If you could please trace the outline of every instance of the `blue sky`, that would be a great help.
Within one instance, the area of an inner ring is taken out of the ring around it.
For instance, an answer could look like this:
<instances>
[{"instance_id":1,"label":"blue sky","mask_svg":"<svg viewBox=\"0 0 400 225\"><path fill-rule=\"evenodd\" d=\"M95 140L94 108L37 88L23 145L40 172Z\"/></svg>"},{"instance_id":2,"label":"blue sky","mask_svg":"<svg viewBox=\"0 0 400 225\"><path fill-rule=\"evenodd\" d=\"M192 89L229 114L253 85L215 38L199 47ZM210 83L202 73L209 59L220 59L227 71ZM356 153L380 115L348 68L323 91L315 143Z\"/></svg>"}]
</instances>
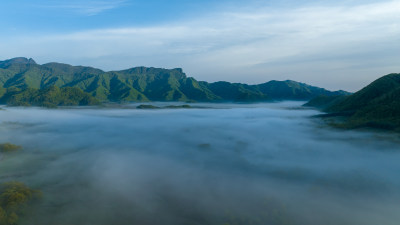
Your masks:
<instances>
[{"instance_id":1,"label":"blue sky","mask_svg":"<svg viewBox=\"0 0 400 225\"><path fill-rule=\"evenodd\" d=\"M1 1L0 16L0 60L19 56L32 57L39 63L54 61L68 63L74 65L86 65L100 68L104 70L116 70L139 66L149 66L169 68L181 67L188 75L200 80L212 81L225 80L233 82L260 83L273 79L280 80L291 79L331 89L357 90L378 77L393 72L400 72L400 0L340 0L336 1L272 0L249 0L245 1L233 0L172 0L168 1L154 0L79 0L39 0L35 1L21 0Z\"/></svg>"}]
</instances>

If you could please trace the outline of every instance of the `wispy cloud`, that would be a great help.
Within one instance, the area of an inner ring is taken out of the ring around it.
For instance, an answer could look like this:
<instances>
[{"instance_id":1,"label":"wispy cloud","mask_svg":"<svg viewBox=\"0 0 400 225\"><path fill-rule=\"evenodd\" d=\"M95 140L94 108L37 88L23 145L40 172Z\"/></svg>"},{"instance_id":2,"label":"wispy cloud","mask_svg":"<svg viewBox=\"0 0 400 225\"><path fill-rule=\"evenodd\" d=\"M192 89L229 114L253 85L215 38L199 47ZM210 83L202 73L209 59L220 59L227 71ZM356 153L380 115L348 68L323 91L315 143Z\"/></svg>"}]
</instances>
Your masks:
<instances>
[{"instance_id":1,"label":"wispy cloud","mask_svg":"<svg viewBox=\"0 0 400 225\"><path fill-rule=\"evenodd\" d=\"M121 7L125 4L126 4L126 0L109 0L107 1L69 1L68 3L56 4L49 5L45 6L45 7L62 9L72 11L76 13L88 16L92 16L97 15L105 11L110 10Z\"/></svg>"},{"instance_id":2,"label":"wispy cloud","mask_svg":"<svg viewBox=\"0 0 400 225\"><path fill-rule=\"evenodd\" d=\"M38 61L55 60L78 64L85 64L107 69L119 69L139 65L167 67L183 67L188 74L197 78L211 81L220 80L228 80L238 82L261 82L271 79L294 79L334 89L340 87L353 91L386 72L400 72L400 1L396 0L363 5L327 7L299 7L294 9L276 10L267 7L243 11L222 12L187 21L158 26L92 30L65 34L23 38L14 43L14 48L0 46L4 55L8 51L38 58Z\"/></svg>"}]
</instances>

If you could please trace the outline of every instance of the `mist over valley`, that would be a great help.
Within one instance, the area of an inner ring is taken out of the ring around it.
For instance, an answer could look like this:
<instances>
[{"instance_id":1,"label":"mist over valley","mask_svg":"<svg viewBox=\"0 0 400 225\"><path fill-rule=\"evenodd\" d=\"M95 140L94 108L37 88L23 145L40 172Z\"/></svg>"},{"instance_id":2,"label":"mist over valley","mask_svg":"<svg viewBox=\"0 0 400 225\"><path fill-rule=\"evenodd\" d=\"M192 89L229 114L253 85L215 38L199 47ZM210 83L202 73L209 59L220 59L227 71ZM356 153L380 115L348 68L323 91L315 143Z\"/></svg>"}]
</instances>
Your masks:
<instances>
[{"instance_id":1,"label":"mist over valley","mask_svg":"<svg viewBox=\"0 0 400 225\"><path fill-rule=\"evenodd\" d=\"M16 152L1 155L0 165L0 183L16 180L41 191L43 195L20 220L20 224L225 224L388 224L396 224L399 219L399 182L397 173L399 166L398 135L393 133L344 130L333 129L318 119L311 117L320 113L310 108L300 107L304 102L282 102L277 103L243 104L209 104L203 103L189 104L194 108L184 109L159 109L155 110L135 109L139 104L133 104L125 108L92 108L84 107L59 109L4 107L0 112L0 142L11 142L24 148ZM167 103L153 103L161 108Z\"/></svg>"}]
</instances>

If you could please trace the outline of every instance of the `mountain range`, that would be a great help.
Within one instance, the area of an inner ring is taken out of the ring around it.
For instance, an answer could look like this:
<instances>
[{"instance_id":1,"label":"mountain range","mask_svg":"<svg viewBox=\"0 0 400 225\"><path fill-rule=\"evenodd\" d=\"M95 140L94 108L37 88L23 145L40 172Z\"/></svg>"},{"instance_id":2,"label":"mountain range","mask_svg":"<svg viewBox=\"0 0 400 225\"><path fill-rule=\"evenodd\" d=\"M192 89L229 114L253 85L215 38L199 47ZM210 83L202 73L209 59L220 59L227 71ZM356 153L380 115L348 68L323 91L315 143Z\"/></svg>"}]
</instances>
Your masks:
<instances>
[{"instance_id":1,"label":"mountain range","mask_svg":"<svg viewBox=\"0 0 400 225\"><path fill-rule=\"evenodd\" d=\"M187 76L180 68L170 69L147 67L137 67L125 70L107 72L92 67L76 66L59 63L50 63L39 65L32 59L21 57L0 61L0 102L15 105L40 105L42 101L47 101L48 105L75 105L96 104L100 102L137 102L160 101L207 102L252 102L282 100L308 100L317 96L337 96L350 94L344 91L331 91L290 80L282 81L270 81L265 83L254 85L221 81L212 83L197 80ZM23 94L27 91L34 92L36 97L30 98L31 94ZM77 99L74 101L67 101L72 96Z\"/></svg>"},{"instance_id":2,"label":"mountain range","mask_svg":"<svg viewBox=\"0 0 400 225\"><path fill-rule=\"evenodd\" d=\"M342 122L339 125L349 128L367 127L400 130L400 73L393 73L381 77L359 91L351 95L345 96L320 96L313 99L306 104L305 105L319 108L328 113L325 117L341 117Z\"/></svg>"},{"instance_id":3,"label":"mountain range","mask_svg":"<svg viewBox=\"0 0 400 225\"><path fill-rule=\"evenodd\" d=\"M180 68L170 69L147 67L137 67L125 70L106 72L96 68L56 63L38 64L32 59L21 57L0 61L0 103L11 105L30 105L52 107L78 105L96 105L102 102L141 102L164 101L203 102L253 102L291 100L310 100L305 106L316 107L327 113L324 117L340 118L336 125L348 128L363 127L369 127L391 129L400 129L400 74L389 74L378 79L359 91L353 94L343 91L329 91L325 89L290 80L280 81L271 81L260 84L252 85L222 81L211 83L200 81L186 75Z\"/></svg>"}]
</instances>

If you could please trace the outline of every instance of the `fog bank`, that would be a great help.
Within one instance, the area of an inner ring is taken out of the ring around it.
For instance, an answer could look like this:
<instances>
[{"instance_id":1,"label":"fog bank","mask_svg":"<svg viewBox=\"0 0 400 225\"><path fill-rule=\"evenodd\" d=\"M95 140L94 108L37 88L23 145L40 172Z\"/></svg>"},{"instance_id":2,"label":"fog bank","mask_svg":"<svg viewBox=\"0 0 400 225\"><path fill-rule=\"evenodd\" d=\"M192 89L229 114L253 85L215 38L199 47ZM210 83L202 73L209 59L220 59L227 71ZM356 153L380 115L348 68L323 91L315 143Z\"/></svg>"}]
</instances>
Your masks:
<instances>
[{"instance_id":1,"label":"fog bank","mask_svg":"<svg viewBox=\"0 0 400 225\"><path fill-rule=\"evenodd\" d=\"M244 105L226 104L197 104L209 108L199 109L167 109L157 110L76 108L72 109L6 108L0 111L0 142L9 142L23 146L24 150L4 157L0 162L0 183L12 180L21 181L43 191L43 199L25 218L22 224L150 224L155 225L182 224L306 224L397 225L400 219L399 194L400 181L398 173L400 169L399 138L392 134L335 130L326 126L318 120L310 117L318 111L300 108L301 103L295 102Z\"/></svg>"}]
</instances>

